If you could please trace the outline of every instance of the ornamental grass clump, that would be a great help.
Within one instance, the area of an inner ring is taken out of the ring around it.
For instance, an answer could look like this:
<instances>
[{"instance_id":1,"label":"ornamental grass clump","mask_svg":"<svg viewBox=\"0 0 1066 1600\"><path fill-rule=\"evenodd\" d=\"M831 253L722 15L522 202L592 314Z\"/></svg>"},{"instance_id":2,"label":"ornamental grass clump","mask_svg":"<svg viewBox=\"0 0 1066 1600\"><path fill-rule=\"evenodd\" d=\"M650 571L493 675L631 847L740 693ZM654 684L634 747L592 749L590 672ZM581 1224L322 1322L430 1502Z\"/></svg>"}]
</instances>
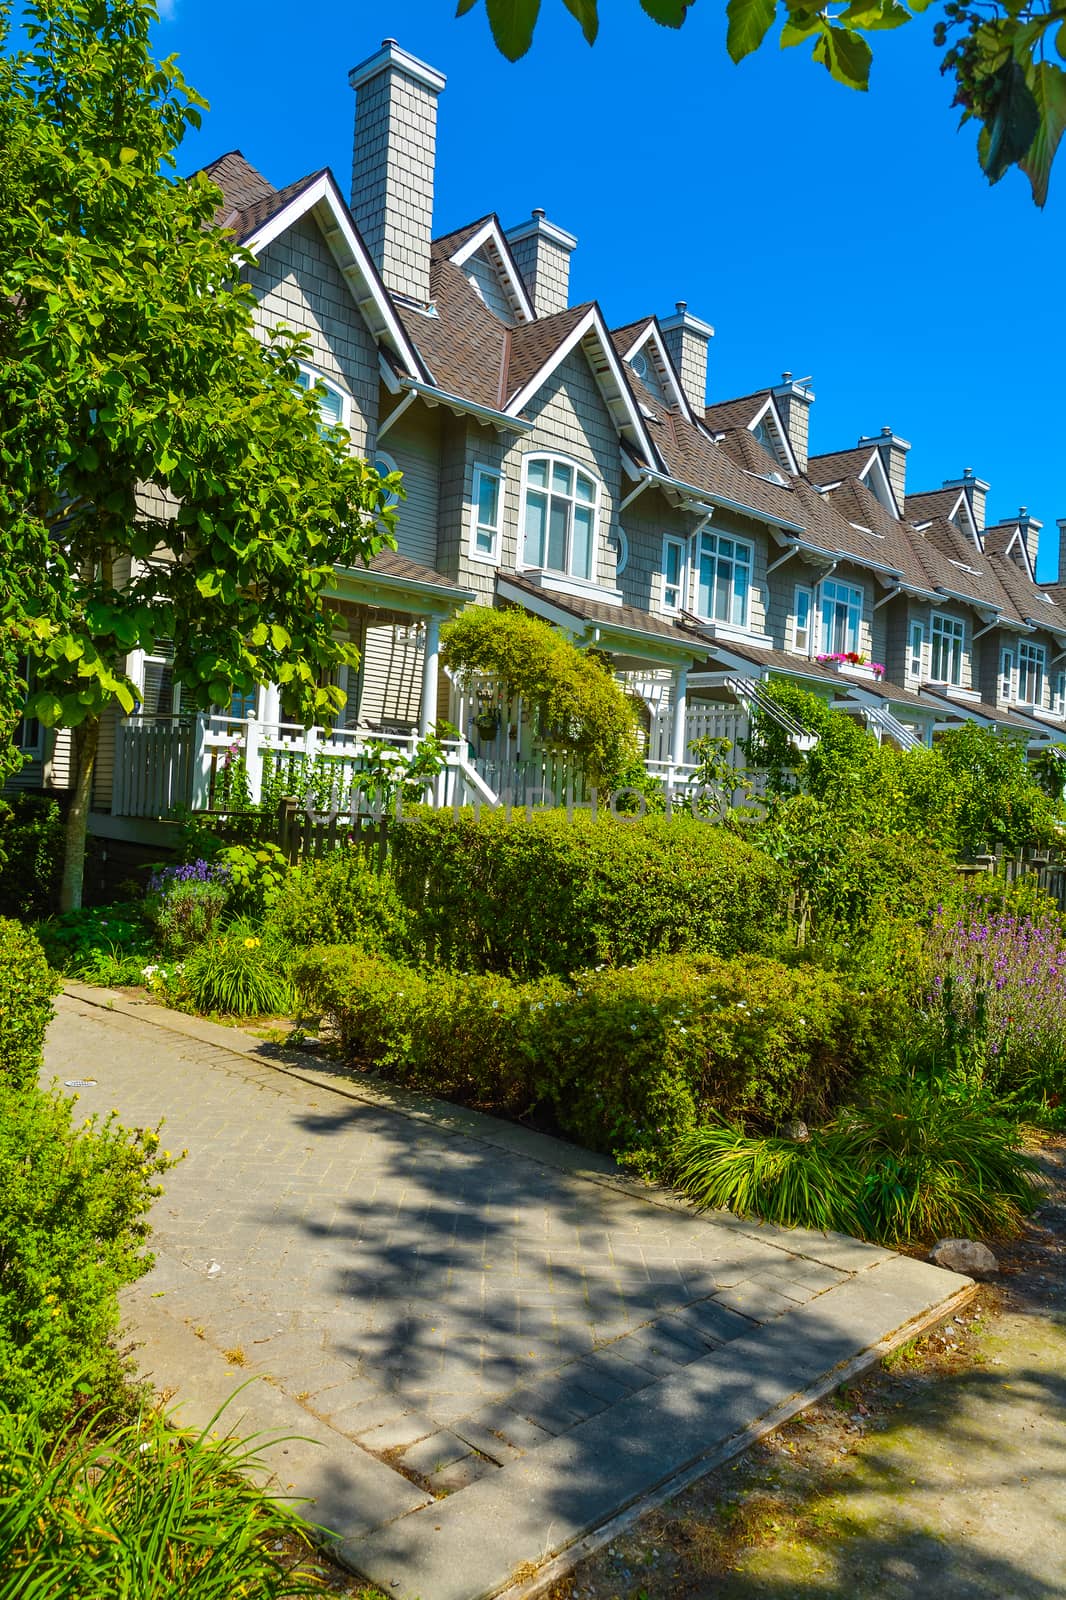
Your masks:
<instances>
[{"instance_id":1,"label":"ornamental grass clump","mask_svg":"<svg viewBox=\"0 0 1066 1600\"><path fill-rule=\"evenodd\" d=\"M937 971L930 999L934 1015L948 1039L965 1038L982 1053L986 1081L996 1092L1026 1106L1060 1104L1066 1091L1066 943L1058 918L1035 919L1006 912L990 914L977 910L955 919L940 915L933 928L930 943Z\"/></svg>"},{"instance_id":2,"label":"ornamental grass clump","mask_svg":"<svg viewBox=\"0 0 1066 1600\"><path fill-rule=\"evenodd\" d=\"M251 925L234 922L222 933L198 946L185 961L181 975L181 989L198 1012L240 1016L276 1015L286 1013L292 1003L292 986L281 967L279 950L274 944L264 941Z\"/></svg>"},{"instance_id":3,"label":"ornamental grass clump","mask_svg":"<svg viewBox=\"0 0 1066 1600\"><path fill-rule=\"evenodd\" d=\"M843 1110L804 1141L750 1136L740 1127L722 1122L701 1127L680 1140L675 1151L674 1183L700 1208L717 1207L776 1223L843 1232L881 1243L900 1244L943 1236L1014 1235L1039 1202L1035 1161L1022 1151L1017 1126L984 1098L968 1101L937 1084L904 1077L882 1084L866 1104Z\"/></svg>"},{"instance_id":4,"label":"ornamental grass clump","mask_svg":"<svg viewBox=\"0 0 1066 1600\"><path fill-rule=\"evenodd\" d=\"M321 1593L326 1585L305 1564L310 1552L308 1530L289 1509L259 1493L249 1475L263 1469L258 1441L211 1437L217 1415L202 1433L176 1431L160 1413L148 1409L132 1420L98 1418L92 1431L83 1431L80 1417L56 1433L34 1408L0 1412L0 1600L100 1600L106 1596L148 1600L270 1600Z\"/></svg>"}]
</instances>

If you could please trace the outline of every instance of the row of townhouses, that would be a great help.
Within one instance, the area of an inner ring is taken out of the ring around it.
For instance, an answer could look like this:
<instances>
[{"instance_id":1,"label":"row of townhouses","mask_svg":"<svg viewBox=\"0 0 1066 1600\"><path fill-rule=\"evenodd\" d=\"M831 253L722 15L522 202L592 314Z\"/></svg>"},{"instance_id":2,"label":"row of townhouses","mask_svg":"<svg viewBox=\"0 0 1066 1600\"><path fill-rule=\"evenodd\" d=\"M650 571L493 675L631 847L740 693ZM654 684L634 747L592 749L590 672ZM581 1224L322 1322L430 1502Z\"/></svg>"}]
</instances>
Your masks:
<instances>
[{"instance_id":1,"label":"row of townhouses","mask_svg":"<svg viewBox=\"0 0 1066 1600\"><path fill-rule=\"evenodd\" d=\"M326 420L349 430L352 449L404 477L396 549L362 569L337 571L334 600L362 654L341 724L327 739L286 726L275 689L209 718L184 718L165 654L128 663L143 695L139 715L108 725L96 776L93 826L107 834L196 797L222 750L241 737L254 781L264 748L354 752L369 734L404 740L446 717L461 729L459 764L483 794L536 752L537 727L489 686L461 691L439 667L440 623L471 603L519 606L606 654L641 705L649 767L666 775L684 767L691 739L707 732L738 736L768 677L785 676L817 689L882 737L909 748L967 720L1013 729L1033 746L1066 737L1066 587L1035 582L1039 524L1026 512L989 526L984 511L989 486L969 469L935 489L915 491L907 484L908 443L887 427L832 453L810 454L813 389L788 373L751 395L707 404L708 346L714 330L685 304L611 329L595 301L571 305L568 281L576 237L540 211L509 227L490 212L436 238L433 231L436 123L443 76L390 41L349 75L356 99L351 205L328 168L277 188L235 150L205 169L226 197L217 220L256 260L248 271L263 329L285 322L308 336ZM63 743L27 726L24 786L64 787L67 777Z\"/></svg>"}]
</instances>

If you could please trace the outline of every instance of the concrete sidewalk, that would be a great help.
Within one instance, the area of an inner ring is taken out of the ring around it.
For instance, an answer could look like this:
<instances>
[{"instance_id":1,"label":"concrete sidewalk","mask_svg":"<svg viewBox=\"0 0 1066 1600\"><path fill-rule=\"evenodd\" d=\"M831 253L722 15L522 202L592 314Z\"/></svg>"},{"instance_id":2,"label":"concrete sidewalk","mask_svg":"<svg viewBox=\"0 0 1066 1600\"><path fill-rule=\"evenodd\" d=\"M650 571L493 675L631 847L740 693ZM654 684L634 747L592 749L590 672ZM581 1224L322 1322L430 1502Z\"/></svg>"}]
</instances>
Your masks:
<instances>
[{"instance_id":1,"label":"concrete sidewalk","mask_svg":"<svg viewBox=\"0 0 1066 1600\"><path fill-rule=\"evenodd\" d=\"M727 1215L696 1216L667 1194L632 1183L605 1160L521 1128L325 1070L306 1057L284 1057L232 1031L102 991L69 985L49 1035L46 1076L98 1082L76 1090L86 1111L117 1109L128 1124L165 1123L163 1145L189 1151L154 1210L156 1268L126 1296L125 1317L143 1371L182 1402L188 1419L205 1422L240 1382L256 1377L225 1413L229 1427L294 1435L269 1455L282 1488L314 1499L308 1514L337 1534L340 1557L402 1600L473 1600L530 1593L639 1508L694 1477L966 1297L968 1280L848 1239L749 1225Z\"/></svg>"}]
</instances>

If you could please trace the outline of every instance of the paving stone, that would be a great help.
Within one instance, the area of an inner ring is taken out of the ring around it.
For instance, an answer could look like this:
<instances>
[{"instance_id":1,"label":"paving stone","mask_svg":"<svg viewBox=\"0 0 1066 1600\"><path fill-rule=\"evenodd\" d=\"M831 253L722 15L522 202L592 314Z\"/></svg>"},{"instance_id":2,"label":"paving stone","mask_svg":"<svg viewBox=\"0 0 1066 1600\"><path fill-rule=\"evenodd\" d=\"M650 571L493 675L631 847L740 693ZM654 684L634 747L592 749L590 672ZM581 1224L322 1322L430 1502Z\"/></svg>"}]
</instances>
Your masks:
<instances>
[{"instance_id":1,"label":"paving stone","mask_svg":"<svg viewBox=\"0 0 1066 1600\"><path fill-rule=\"evenodd\" d=\"M378 1453L404 1447L430 1435L436 1430L436 1423L428 1416L410 1412L392 1417L369 1428L357 1430L356 1435L358 1443L367 1450Z\"/></svg>"},{"instance_id":2,"label":"paving stone","mask_svg":"<svg viewBox=\"0 0 1066 1600\"><path fill-rule=\"evenodd\" d=\"M440 1430L416 1442L403 1452L401 1460L404 1468L413 1470L427 1477L432 1477L471 1453L471 1443L460 1438L447 1430Z\"/></svg>"},{"instance_id":3,"label":"paving stone","mask_svg":"<svg viewBox=\"0 0 1066 1600\"><path fill-rule=\"evenodd\" d=\"M454 1425L456 1435L479 1453L502 1466L522 1455L524 1451L515 1445L506 1441L497 1434L473 1419L458 1419Z\"/></svg>"},{"instance_id":4,"label":"paving stone","mask_svg":"<svg viewBox=\"0 0 1066 1600\"><path fill-rule=\"evenodd\" d=\"M475 1453L468 1453L464 1458L434 1474L428 1479L432 1488L436 1493L453 1493L466 1488L480 1478L500 1470L493 1460Z\"/></svg>"}]
</instances>

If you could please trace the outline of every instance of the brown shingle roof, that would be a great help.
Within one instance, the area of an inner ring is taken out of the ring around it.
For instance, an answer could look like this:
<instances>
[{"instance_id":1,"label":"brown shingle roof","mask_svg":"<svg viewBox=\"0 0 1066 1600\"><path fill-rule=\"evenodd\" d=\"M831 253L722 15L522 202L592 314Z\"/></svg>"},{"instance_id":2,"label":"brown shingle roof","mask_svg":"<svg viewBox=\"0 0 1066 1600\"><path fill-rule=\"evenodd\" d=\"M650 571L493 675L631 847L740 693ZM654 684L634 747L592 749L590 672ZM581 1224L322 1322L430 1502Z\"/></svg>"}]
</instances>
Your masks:
<instances>
[{"instance_id":1,"label":"brown shingle roof","mask_svg":"<svg viewBox=\"0 0 1066 1600\"><path fill-rule=\"evenodd\" d=\"M201 169L204 175L221 188L225 197L225 206L215 218L220 224L229 212L239 212L277 192L274 186L246 160L240 150L233 150L222 155Z\"/></svg>"},{"instance_id":2,"label":"brown shingle roof","mask_svg":"<svg viewBox=\"0 0 1066 1600\"><path fill-rule=\"evenodd\" d=\"M704 420L713 433L737 427L745 427L751 422L766 400L770 392L767 388L746 396L718 402L705 408Z\"/></svg>"},{"instance_id":3,"label":"brown shingle roof","mask_svg":"<svg viewBox=\"0 0 1066 1600\"><path fill-rule=\"evenodd\" d=\"M1057 595L1045 588L1032 583L1027 574L1008 556L989 551L986 561L1012 602L1012 609L1021 618L1029 618L1057 630L1066 627L1066 614Z\"/></svg>"},{"instance_id":4,"label":"brown shingle roof","mask_svg":"<svg viewBox=\"0 0 1066 1600\"><path fill-rule=\"evenodd\" d=\"M591 301L511 329L504 389L509 401L532 379L575 326L592 308Z\"/></svg>"},{"instance_id":5,"label":"brown shingle roof","mask_svg":"<svg viewBox=\"0 0 1066 1600\"><path fill-rule=\"evenodd\" d=\"M626 325L611 330L611 339L618 354L622 359L636 341L639 334L647 330L654 321L653 316L646 316Z\"/></svg>"},{"instance_id":6,"label":"brown shingle roof","mask_svg":"<svg viewBox=\"0 0 1066 1600\"><path fill-rule=\"evenodd\" d=\"M493 212L431 241L431 255L433 259L446 259L455 253L486 223L496 217Z\"/></svg>"},{"instance_id":7,"label":"brown shingle roof","mask_svg":"<svg viewBox=\"0 0 1066 1600\"><path fill-rule=\"evenodd\" d=\"M491 313L460 270L443 258L431 266L431 293L439 315L432 317L421 315L400 304L397 308L407 333L420 352L433 375L433 382L440 388L490 408L499 409L502 403L502 381L506 368L509 329Z\"/></svg>"},{"instance_id":8,"label":"brown shingle roof","mask_svg":"<svg viewBox=\"0 0 1066 1600\"><path fill-rule=\"evenodd\" d=\"M847 477L859 477L876 453L876 447L868 445L846 450L811 456L808 462L807 475L814 484L820 486L837 483Z\"/></svg>"},{"instance_id":9,"label":"brown shingle roof","mask_svg":"<svg viewBox=\"0 0 1066 1600\"><path fill-rule=\"evenodd\" d=\"M392 550L381 550L374 556L369 564L369 570L387 577L399 578L456 591L459 587L454 581L444 576L435 570L414 562Z\"/></svg>"},{"instance_id":10,"label":"brown shingle roof","mask_svg":"<svg viewBox=\"0 0 1066 1600\"><path fill-rule=\"evenodd\" d=\"M931 520L937 516L949 518L962 492L959 488L944 488L926 492L907 493L905 511L906 519L914 524Z\"/></svg>"},{"instance_id":11,"label":"brown shingle roof","mask_svg":"<svg viewBox=\"0 0 1066 1600\"><path fill-rule=\"evenodd\" d=\"M696 631L683 628L663 617L644 609L628 605L614 605L540 587L511 572L499 574L508 585L586 621L638 632L673 642L698 653L707 644Z\"/></svg>"}]
</instances>

